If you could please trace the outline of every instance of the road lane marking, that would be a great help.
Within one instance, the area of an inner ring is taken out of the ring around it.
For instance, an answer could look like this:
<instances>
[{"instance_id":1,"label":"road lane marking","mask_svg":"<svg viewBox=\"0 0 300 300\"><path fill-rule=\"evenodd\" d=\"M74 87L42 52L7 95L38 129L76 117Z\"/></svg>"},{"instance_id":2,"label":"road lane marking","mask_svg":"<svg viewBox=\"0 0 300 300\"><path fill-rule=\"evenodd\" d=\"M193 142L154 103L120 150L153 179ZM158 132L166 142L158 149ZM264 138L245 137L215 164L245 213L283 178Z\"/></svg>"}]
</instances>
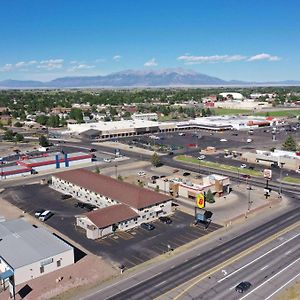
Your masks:
<instances>
[{"instance_id":1,"label":"road lane marking","mask_svg":"<svg viewBox=\"0 0 300 300\"><path fill-rule=\"evenodd\" d=\"M261 271L266 269L266 267L267 269L269 265L267 265L265 266L260 269Z\"/></svg>"},{"instance_id":2,"label":"road lane marking","mask_svg":"<svg viewBox=\"0 0 300 300\"><path fill-rule=\"evenodd\" d=\"M282 269L277 273L272 276L252 290L247 294L241 298L240 299L240 300L244 299L250 295L264 285L274 278L276 277L287 269L291 266L298 262L300 259L299 257L298 259L297 259L288 265L284 268Z\"/></svg>"},{"instance_id":3,"label":"road lane marking","mask_svg":"<svg viewBox=\"0 0 300 300\"><path fill-rule=\"evenodd\" d=\"M162 298L163 297L167 294L180 287L181 286L186 285L194 280L197 280L182 290L177 296L173 298L173 300L177 300L181 297L189 290L194 286L204 279L236 261L249 254L276 239L280 236L296 228L300 225L300 221L297 222L287 227L267 238L240 253L236 255L224 262L191 279L168 291L155 298L156 299Z\"/></svg>"},{"instance_id":4,"label":"road lane marking","mask_svg":"<svg viewBox=\"0 0 300 300\"><path fill-rule=\"evenodd\" d=\"M218 279L218 283L219 283L230 277L240 271L257 261L262 258L274 251L281 247L290 241L300 236L300 233L299 233L294 236L280 244L266 252L260 256L251 261L243 266L237 269L231 273L219 280Z\"/></svg>"},{"instance_id":5,"label":"road lane marking","mask_svg":"<svg viewBox=\"0 0 300 300\"><path fill-rule=\"evenodd\" d=\"M296 275L283 285L279 288L266 298L264 299L266 300L270 299L272 297L277 293L291 282L297 278L300 274L299 272L297 275Z\"/></svg>"},{"instance_id":6,"label":"road lane marking","mask_svg":"<svg viewBox=\"0 0 300 300\"><path fill-rule=\"evenodd\" d=\"M167 280L163 281L159 283L156 285L155 284L156 287L161 285L167 282L165 281Z\"/></svg>"}]
</instances>

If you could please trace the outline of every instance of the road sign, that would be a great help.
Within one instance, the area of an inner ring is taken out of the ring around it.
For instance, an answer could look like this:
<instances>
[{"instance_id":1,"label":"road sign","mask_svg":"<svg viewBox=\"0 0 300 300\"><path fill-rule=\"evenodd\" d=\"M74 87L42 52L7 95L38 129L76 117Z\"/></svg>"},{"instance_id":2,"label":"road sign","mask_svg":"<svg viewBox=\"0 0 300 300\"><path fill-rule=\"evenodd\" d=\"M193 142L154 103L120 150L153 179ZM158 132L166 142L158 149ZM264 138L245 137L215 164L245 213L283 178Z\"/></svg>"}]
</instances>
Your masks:
<instances>
[{"instance_id":1,"label":"road sign","mask_svg":"<svg viewBox=\"0 0 300 300\"><path fill-rule=\"evenodd\" d=\"M200 193L196 196L196 203L199 208L204 208L205 206L205 199L204 194Z\"/></svg>"},{"instance_id":2,"label":"road sign","mask_svg":"<svg viewBox=\"0 0 300 300\"><path fill-rule=\"evenodd\" d=\"M269 179L273 178L272 177L272 170L270 169L264 169L263 175L264 173L264 178Z\"/></svg>"}]
</instances>

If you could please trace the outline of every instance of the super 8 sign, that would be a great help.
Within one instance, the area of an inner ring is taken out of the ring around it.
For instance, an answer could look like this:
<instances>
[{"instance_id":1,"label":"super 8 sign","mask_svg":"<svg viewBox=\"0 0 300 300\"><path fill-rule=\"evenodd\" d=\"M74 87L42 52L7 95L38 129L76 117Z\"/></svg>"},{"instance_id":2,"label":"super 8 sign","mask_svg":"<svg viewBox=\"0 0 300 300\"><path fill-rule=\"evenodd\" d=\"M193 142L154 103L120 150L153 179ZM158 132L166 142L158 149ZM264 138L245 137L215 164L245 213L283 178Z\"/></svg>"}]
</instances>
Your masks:
<instances>
[{"instance_id":1,"label":"super 8 sign","mask_svg":"<svg viewBox=\"0 0 300 300\"><path fill-rule=\"evenodd\" d=\"M196 203L199 208L204 208L205 204L205 199L204 194L200 193L196 196Z\"/></svg>"}]
</instances>

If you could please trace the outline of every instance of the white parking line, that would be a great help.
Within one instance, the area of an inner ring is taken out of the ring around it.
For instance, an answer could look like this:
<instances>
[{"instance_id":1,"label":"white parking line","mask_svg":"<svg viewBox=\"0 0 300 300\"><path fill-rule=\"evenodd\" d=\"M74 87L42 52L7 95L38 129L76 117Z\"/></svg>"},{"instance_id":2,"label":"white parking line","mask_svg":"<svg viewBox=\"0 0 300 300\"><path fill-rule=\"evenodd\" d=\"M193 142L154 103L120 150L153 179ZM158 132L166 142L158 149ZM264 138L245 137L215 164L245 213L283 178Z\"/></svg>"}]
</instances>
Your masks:
<instances>
[{"instance_id":1,"label":"white parking line","mask_svg":"<svg viewBox=\"0 0 300 300\"><path fill-rule=\"evenodd\" d=\"M260 269L261 271L266 269L269 265L267 265L265 266Z\"/></svg>"},{"instance_id":2,"label":"white parking line","mask_svg":"<svg viewBox=\"0 0 300 300\"><path fill-rule=\"evenodd\" d=\"M283 272L291 266L296 263L300 260L300 258L298 258L298 259L291 263L289 265L282 269L277 273L258 286L252 290L247 294L241 298L240 299L240 300L244 299L250 295L264 285L277 276Z\"/></svg>"},{"instance_id":3,"label":"white parking line","mask_svg":"<svg viewBox=\"0 0 300 300\"><path fill-rule=\"evenodd\" d=\"M166 280L159 283L156 285L155 284L156 287L161 285L165 283L166 281Z\"/></svg>"},{"instance_id":4,"label":"white parking line","mask_svg":"<svg viewBox=\"0 0 300 300\"><path fill-rule=\"evenodd\" d=\"M218 279L218 283L219 283L230 277L240 271L257 261L265 256L279 248L300 235L300 233L299 233L287 240L277 246L266 252L262 255L258 257L250 262L234 271L226 276L219 280Z\"/></svg>"}]
</instances>

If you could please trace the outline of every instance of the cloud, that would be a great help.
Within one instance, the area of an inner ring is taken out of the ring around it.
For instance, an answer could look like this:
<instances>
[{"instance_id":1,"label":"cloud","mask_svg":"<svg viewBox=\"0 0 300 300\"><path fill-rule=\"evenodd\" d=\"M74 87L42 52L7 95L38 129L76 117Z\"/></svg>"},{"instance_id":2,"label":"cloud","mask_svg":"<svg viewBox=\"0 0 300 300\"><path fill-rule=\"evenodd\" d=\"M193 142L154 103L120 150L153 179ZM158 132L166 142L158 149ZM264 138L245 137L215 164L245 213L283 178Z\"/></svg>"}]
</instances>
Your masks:
<instances>
[{"instance_id":1,"label":"cloud","mask_svg":"<svg viewBox=\"0 0 300 300\"><path fill-rule=\"evenodd\" d=\"M248 58L248 61L259 61L263 60L272 61L277 61L281 60L281 58L277 56L274 56L266 53L263 53L259 54L252 56Z\"/></svg>"},{"instance_id":2,"label":"cloud","mask_svg":"<svg viewBox=\"0 0 300 300\"><path fill-rule=\"evenodd\" d=\"M106 61L106 59L102 58L97 58L99 59L95 59L95 63L101 63Z\"/></svg>"},{"instance_id":3,"label":"cloud","mask_svg":"<svg viewBox=\"0 0 300 300\"><path fill-rule=\"evenodd\" d=\"M121 58L121 56L119 55L115 55L114 57L113 55L113 60L117 62L119 62Z\"/></svg>"},{"instance_id":4,"label":"cloud","mask_svg":"<svg viewBox=\"0 0 300 300\"><path fill-rule=\"evenodd\" d=\"M51 59L47 60L44 60L40 61L38 66L37 67L41 69L52 70L57 69L61 69L63 66L64 60L62 59Z\"/></svg>"},{"instance_id":5,"label":"cloud","mask_svg":"<svg viewBox=\"0 0 300 300\"><path fill-rule=\"evenodd\" d=\"M159 64L157 63L155 58L153 58L151 59L143 64L145 65L143 66L150 67L156 66Z\"/></svg>"},{"instance_id":6,"label":"cloud","mask_svg":"<svg viewBox=\"0 0 300 300\"><path fill-rule=\"evenodd\" d=\"M79 65L76 65L69 69L69 71L85 70L92 69L96 67L93 65L81 64L77 64Z\"/></svg>"},{"instance_id":7,"label":"cloud","mask_svg":"<svg viewBox=\"0 0 300 300\"><path fill-rule=\"evenodd\" d=\"M13 64L7 64L3 65L1 68L0 66L0 71L3 72L7 72L12 71L14 67Z\"/></svg>"},{"instance_id":8,"label":"cloud","mask_svg":"<svg viewBox=\"0 0 300 300\"><path fill-rule=\"evenodd\" d=\"M232 62L245 60L248 57L241 55L222 55L202 56L184 55L179 57L176 59L182 61L186 64L197 64L208 63L227 62Z\"/></svg>"}]
</instances>

